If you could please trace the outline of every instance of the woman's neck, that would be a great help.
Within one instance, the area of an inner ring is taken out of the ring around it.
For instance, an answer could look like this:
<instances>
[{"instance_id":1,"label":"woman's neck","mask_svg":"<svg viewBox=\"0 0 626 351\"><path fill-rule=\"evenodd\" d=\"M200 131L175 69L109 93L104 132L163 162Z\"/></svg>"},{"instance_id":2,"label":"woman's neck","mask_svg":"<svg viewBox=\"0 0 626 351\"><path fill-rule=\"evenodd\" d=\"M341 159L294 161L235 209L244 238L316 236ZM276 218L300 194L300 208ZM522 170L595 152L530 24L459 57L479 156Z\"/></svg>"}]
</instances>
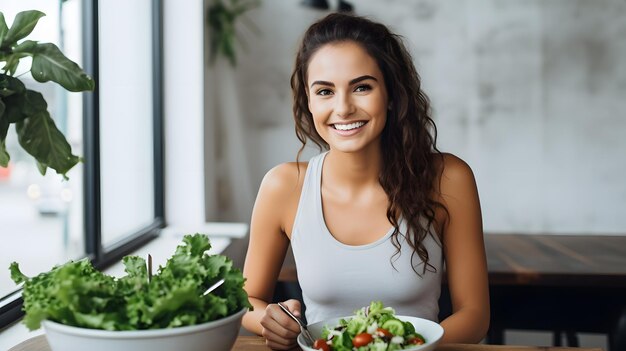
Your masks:
<instances>
[{"instance_id":1,"label":"woman's neck","mask_svg":"<svg viewBox=\"0 0 626 351\"><path fill-rule=\"evenodd\" d=\"M342 152L335 150L331 150L325 158L324 165L323 175L335 185L347 189L352 189L356 192L360 188L379 184L379 176L382 165L382 157L380 149L378 148L371 151L348 153Z\"/></svg>"}]
</instances>

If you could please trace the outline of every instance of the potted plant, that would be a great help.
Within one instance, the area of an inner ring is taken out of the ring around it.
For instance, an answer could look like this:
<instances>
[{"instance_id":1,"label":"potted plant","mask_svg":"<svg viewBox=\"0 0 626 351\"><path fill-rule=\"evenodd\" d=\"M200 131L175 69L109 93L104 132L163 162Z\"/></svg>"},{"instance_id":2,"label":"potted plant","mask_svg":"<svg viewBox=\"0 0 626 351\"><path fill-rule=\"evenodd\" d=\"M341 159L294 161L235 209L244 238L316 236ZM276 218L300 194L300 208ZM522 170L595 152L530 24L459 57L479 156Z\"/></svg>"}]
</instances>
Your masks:
<instances>
[{"instance_id":1,"label":"potted plant","mask_svg":"<svg viewBox=\"0 0 626 351\"><path fill-rule=\"evenodd\" d=\"M218 55L221 55L228 60L231 65L235 66L237 61L235 47L236 37L236 21L240 16L242 20L246 19L242 15L260 5L260 0L212 0L208 8L207 15L207 23L210 29L209 34L210 62L214 64ZM241 22L246 25L255 32L258 31L251 21Z\"/></svg>"},{"instance_id":2,"label":"potted plant","mask_svg":"<svg viewBox=\"0 0 626 351\"><path fill-rule=\"evenodd\" d=\"M249 175L247 156L245 150L244 122L241 108L242 102L239 95L236 83L237 46L245 47L244 36L236 30L242 25L246 26L252 33L256 34L260 31L248 19L245 13L261 5L261 0L211 0L208 4L207 15L209 58L209 86L206 97L212 110L209 111L214 123L222 129L214 135L213 142L216 149L215 168L220 170L216 175L216 184L220 190L218 199L220 212L218 216L223 219L233 221L243 221L249 218L251 209L250 204L254 203L252 184ZM231 199L231 201L221 201L225 198Z\"/></svg>"},{"instance_id":3,"label":"potted plant","mask_svg":"<svg viewBox=\"0 0 626 351\"><path fill-rule=\"evenodd\" d=\"M40 83L54 81L70 92L91 91L95 88L94 80L88 75L74 62L68 59L57 46L51 43L41 43L31 40L24 40L33 30L41 17L46 16L43 12L32 10L21 12L17 14L10 28L7 26L3 13L0 11L0 62L5 64L0 69L0 167L8 167L10 156L6 149L6 139L10 125L14 124L20 146L36 159L39 170L43 176L49 167L67 179L66 173L82 159L72 153L71 147L63 134L56 126L48 110L46 101L42 94L36 91L26 88L19 76L15 76L20 60L31 56L32 63L29 71L34 79Z\"/></svg>"}]
</instances>

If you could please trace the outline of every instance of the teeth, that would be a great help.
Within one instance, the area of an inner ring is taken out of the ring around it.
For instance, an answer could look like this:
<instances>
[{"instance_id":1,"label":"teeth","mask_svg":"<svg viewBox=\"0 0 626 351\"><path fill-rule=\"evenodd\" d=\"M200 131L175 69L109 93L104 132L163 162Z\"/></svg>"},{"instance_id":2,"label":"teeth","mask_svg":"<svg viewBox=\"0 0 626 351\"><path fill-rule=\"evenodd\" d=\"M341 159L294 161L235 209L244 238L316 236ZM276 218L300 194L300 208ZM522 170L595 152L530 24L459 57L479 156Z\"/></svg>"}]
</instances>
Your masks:
<instances>
[{"instance_id":1,"label":"teeth","mask_svg":"<svg viewBox=\"0 0 626 351\"><path fill-rule=\"evenodd\" d=\"M364 125L366 123L364 122L353 122L355 123L345 124L334 124L335 129L345 131L355 129L360 127Z\"/></svg>"}]
</instances>

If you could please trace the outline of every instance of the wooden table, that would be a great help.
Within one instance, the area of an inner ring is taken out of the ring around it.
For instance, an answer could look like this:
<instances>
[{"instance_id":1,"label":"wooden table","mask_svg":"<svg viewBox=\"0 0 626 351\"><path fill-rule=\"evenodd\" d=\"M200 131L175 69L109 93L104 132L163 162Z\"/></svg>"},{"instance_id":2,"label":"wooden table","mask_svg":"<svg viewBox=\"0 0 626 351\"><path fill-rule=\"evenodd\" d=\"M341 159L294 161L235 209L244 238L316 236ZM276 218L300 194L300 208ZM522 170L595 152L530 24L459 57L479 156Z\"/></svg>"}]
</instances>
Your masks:
<instances>
[{"instance_id":1,"label":"wooden table","mask_svg":"<svg viewBox=\"0 0 626 351\"><path fill-rule=\"evenodd\" d=\"M601 349L581 348L540 347L525 346L479 345L451 344L438 347L436 351L602 351ZM254 336L239 336L232 350L235 351L266 351L271 350L265 344L263 338ZM50 351L50 350L44 334L30 339L10 349L9 351ZM206 350L210 350L209 345Z\"/></svg>"},{"instance_id":2,"label":"wooden table","mask_svg":"<svg viewBox=\"0 0 626 351\"><path fill-rule=\"evenodd\" d=\"M540 235L486 234L485 240L488 262L492 313L489 343L503 343L503 330L508 329L529 329L554 331L554 345L560 345L561 332L566 332L570 346L578 346L576 332L603 333L609 336L609 350L626 350L626 236L572 235Z\"/></svg>"},{"instance_id":3,"label":"wooden table","mask_svg":"<svg viewBox=\"0 0 626 351\"><path fill-rule=\"evenodd\" d=\"M488 261L490 285L521 285L578 287L582 285L600 288L626 288L626 236L574 235L531 235L509 234L485 234L485 243Z\"/></svg>"},{"instance_id":4,"label":"wooden table","mask_svg":"<svg viewBox=\"0 0 626 351\"><path fill-rule=\"evenodd\" d=\"M584 351L601 351L601 349L595 348L570 348L548 347L517 346L505 345L488 345L480 344L476 345L462 344L450 344L437 347L436 351ZM242 336L238 338L233 350L238 351L266 351L270 349L265 346L263 337L256 337Z\"/></svg>"},{"instance_id":5,"label":"wooden table","mask_svg":"<svg viewBox=\"0 0 626 351\"><path fill-rule=\"evenodd\" d=\"M555 332L554 345L560 345L562 332L566 332L570 346L577 346L576 332L604 333L609 336L610 351L626 351L626 236L570 235L484 234L488 263L492 317L488 339L490 344L503 344L504 329L546 330ZM296 270L292 258L288 257L279 278L278 292L293 296L298 294ZM440 302L441 311L440 318L444 318L451 310L445 283Z\"/></svg>"}]
</instances>

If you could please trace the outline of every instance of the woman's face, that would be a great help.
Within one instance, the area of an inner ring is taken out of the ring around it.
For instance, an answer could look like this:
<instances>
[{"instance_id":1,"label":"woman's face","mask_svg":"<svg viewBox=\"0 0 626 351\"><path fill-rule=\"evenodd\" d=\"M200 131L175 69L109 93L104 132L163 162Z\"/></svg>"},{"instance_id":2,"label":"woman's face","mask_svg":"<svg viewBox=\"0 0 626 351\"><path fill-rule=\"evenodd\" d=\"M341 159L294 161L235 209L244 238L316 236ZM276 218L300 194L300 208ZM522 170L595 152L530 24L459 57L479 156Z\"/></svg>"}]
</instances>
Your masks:
<instances>
[{"instance_id":1,"label":"woman's face","mask_svg":"<svg viewBox=\"0 0 626 351\"><path fill-rule=\"evenodd\" d=\"M355 152L375 147L380 147L380 136L385 125L387 116L388 98L383 75L377 63L360 45L353 42L341 42L322 46L311 58L308 69L307 86L309 109L312 114L316 130L332 149L344 152Z\"/></svg>"}]
</instances>

